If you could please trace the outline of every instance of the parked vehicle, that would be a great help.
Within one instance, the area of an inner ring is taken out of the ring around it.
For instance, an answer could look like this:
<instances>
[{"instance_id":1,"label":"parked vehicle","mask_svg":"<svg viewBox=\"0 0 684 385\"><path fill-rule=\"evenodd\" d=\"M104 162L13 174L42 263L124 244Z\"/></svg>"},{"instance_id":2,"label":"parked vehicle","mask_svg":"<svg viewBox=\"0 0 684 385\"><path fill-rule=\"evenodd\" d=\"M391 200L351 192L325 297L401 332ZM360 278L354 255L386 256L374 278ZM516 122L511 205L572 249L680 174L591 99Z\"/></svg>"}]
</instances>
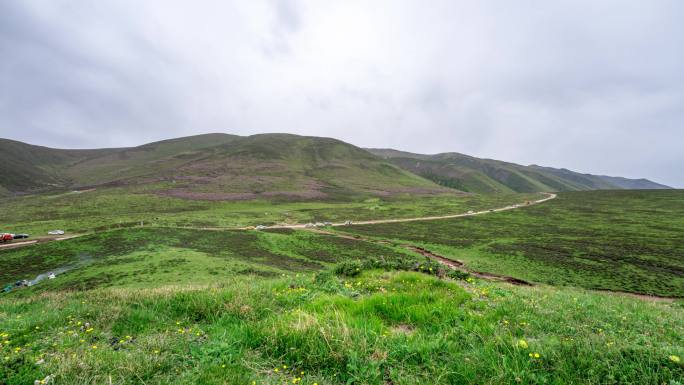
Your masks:
<instances>
[{"instance_id":1,"label":"parked vehicle","mask_svg":"<svg viewBox=\"0 0 684 385\"><path fill-rule=\"evenodd\" d=\"M29 238L30 235L28 234L15 234L14 237L14 239L24 239Z\"/></svg>"},{"instance_id":2,"label":"parked vehicle","mask_svg":"<svg viewBox=\"0 0 684 385\"><path fill-rule=\"evenodd\" d=\"M257 230L262 230L267 229L267 226L261 225L259 225L254 228Z\"/></svg>"},{"instance_id":3,"label":"parked vehicle","mask_svg":"<svg viewBox=\"0 0 684 385\"><path fill-rule=\"evenodd\" d=\"M14 239L14 235L9 233L2 233L0 236L0 242L5 243L11 242Z\"/></svg>"},{"instance_id":4,"label":"parked vehicle","mask_svg":"<svg viewBox=\"0 0 684 385\"><path fill-rule=\"evenodd\" d=\"M48 235L63 235L66 233L62 230L53 230L48 232Z\"/></svg>"}]
</instances>

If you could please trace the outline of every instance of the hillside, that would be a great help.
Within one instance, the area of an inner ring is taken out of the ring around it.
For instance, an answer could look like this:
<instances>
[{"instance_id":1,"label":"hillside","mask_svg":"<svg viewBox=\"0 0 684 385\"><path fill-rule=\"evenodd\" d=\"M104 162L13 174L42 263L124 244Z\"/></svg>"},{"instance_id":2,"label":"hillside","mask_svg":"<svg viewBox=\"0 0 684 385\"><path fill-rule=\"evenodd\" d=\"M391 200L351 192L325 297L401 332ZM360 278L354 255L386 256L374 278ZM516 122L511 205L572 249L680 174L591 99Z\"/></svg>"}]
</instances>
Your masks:
<instances>
[{"instance_id":1,"label":"hillside","mask_svg":"<svg viewBox=\"0 0 684 385\"><path fill-rule=\"evenodd\" d=\"M36 146L12 140L0 139L0 162L3 166L2 177L0 181L0 192L26 192L38 189L66 186L70 183L68 178L64 173L65 168L74 163L93 157L101 156L116 151L107 149L99 150L65 150Z\"/></svg>"},{"instance_id":2,"label":"hillside","mask_svg":"<svg viewBox=\"0 0 684 385\"><path fill-rule=\"evenodd\" d=\"M93 188L118 187L160 195L199 200L237 200L278 197L289 199L327 199L363 195L389 196L401 193L429 194L461 191L477 193L500 193L610 189L660 189L668 187L643 179L638 180L578 173L569 170L537 166L524 166L496 160L482 159L456 153L424 155L385 149L365 150L332 138L309 137L286 134L261 134L247 137L216 133L172 139L129 148L80 150L53 149L0 138L0 162L6 166L0 185L0 195L24 194L49 191L84 190Z\"/></svg>"},{"instance_id":3,"label":"hillside","mask_svg":"<svg viewBox=\"0 0 684 385\"><path fill-rule=\"evenodd\" d=\"M457 153L445 153L433 155L417 154L389 149L367 149L372 153L390 161L399 167L442 185L468 192L481 193L563 191L575 191L605 189L668 189L669 187L644 179L631 179L578 173L565 169L559 169L534 165L526 166L495 160L478 158Z\"/></svg>"},{"instance_id":4,"label":"hillside","mask_svg":"<svg viewBox=\"0 0 684 385\"><path fill-rule=\"evenodd\" d=\"M132 148L93 150L63 150L46 148L13 141L3 141L2 162L10 165L11 173L0 182L0 188L16 194L59 189L85 189L103 187L124 187L161 195L204 200L236 200L278 196L294 199L329 198L361 194L390 195L397 193L443 193L452 191L397 167L359 148L335 139L281 134L267 134L244 137L224 134L207 134L152 143Z\"/></svg>"}]
</instances>

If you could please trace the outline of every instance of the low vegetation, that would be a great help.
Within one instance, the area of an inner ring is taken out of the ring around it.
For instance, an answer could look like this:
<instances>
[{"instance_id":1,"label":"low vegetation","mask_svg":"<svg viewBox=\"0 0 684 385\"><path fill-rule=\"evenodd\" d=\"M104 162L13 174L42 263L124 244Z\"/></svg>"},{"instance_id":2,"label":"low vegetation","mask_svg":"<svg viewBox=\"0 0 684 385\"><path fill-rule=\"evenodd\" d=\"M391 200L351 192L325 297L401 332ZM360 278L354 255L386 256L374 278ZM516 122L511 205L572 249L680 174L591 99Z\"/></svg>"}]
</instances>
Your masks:
<instances>
[{"instance_id":1,"label":"low vegetation","mask_svg":"<svg viewBox=\"0 0 684 385\"><path fill-rule=\"evenodd\" d=\"M321 270L339 261L356 260L369 266L379 266L377 260L408 266L424 262L425 258L398 248L304 231L281 230L264 232L250 231L210 231L149 228L133 228L102 232L64 241L40 244L24 248L0 251L3 267L0 271L0 284L7 284L23 279L30 280L39 275L54 271L64 271L57 280L43 280L40 285L23 290L24 295L40 292L66 289L81 290L113 286L154 287L167 284L207 284L232 280L238 275L278 276L284 273Z\"/></svg>"},{"instance_id":2,"label":"low vegetation","mask_svg":"<svg viewBox=\"0 0 684 385\"><path fill-rule=\"evenodd\" d=\"M684 241L684 190L663 190L659 191L601 191L560 193L558 198L539 205L473 217L434 221L387 224L380 226L351 226L342 231L365 236L419 244L446 257L463 261L472 269L508 275L534 282L669 296L684 297Z\"/></svg>"},{"instance_id":3,"label":"low vegetation","mask_svg":"<svg viewBox=\"0 0 684 385\"><path fill-rule=\"evenodd\" d=\"M148 193L143 189L121 188L111 188L80 193L73 192L12 198L0 200L0 222L3 227L0 231L19 233L30 233L35 237L54 229L66 230L68 234L90 232L125 227L139 226L141 222L146 226L199 227L234 227L281 223L304 223L314 221L337 221L429 216L493 208L540 198L541 194L461 195L447 195L425 196L418 199L409 195L398 195L390 197L365 197L344 201L293 201L277 199L242 201L203 201L157 196Z\"/></svg>"},{"instance_id":4,"label":"low vegetation","mask_svg":"<svg viewBox=\"0 0 684 385\"><path fill-rule=\"evenodd\" d=\"M274 218L338 219L373 212L373 218L462 212L536 199L538 195L478 196L420 202L391 199L349 203L187 202L187 211L172 211L182 206L175 198L153 199L139 193L117 197L101 192L25 198L28 215L15 210L15 221L37 229L68 223L88 234L72 239L0 251L0 284L58 271L57 279L46 279L33 286L0 295L0 385L41 383L62 384L311 384L653 384L682 385L684 380L684 300L657 302L628 296L586 290L582 287L682 297L682 191L561 193L557 199L535 206L459 219L334 228L350 234L343 237L305 230L228 231L179 228L175 220L204 220L208 225L256 224L267 205ZM419 245L450 258L463 260L469 268L509 275L543 284L531 287L479 280L408 250L403 244ZM156 217L141 228L135 223L148 208ZM29 221L43 212L46 223ZM52 200L59 203L49 207L39 204ZM369 242L367 238L386 239L390 242Z\"/></svg>"},{"instance_id":5,"label":"low vegetation","mask_svg":"<svg viewBox=\"0 0 684 385\"><path fill-rule=\"evenodd\" d=\"M0 328L1 350L0 383L15 385L53 378L55 384L300 384L502 384L557 383L607 384L611 383L680 384L683 374L684 307L680 304L647 303L640 300L564 289L514 287L481 282L450 281L415 272L387 272L366 269L355 277L335 276L329 272L296 274L270 279L237 278L220 286L167 286L151 289L106 288L84 292L55 292L33 297L0 299Z\"/></svg>"}]
</instances>

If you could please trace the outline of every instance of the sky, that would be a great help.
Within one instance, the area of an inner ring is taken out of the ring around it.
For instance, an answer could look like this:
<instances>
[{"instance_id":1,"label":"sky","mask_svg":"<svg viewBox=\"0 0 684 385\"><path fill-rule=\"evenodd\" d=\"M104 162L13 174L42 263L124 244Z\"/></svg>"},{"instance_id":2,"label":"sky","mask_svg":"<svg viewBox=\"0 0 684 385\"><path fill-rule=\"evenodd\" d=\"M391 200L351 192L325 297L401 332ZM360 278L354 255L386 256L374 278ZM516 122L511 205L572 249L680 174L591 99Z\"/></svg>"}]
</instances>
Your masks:
<instances>
[{"instance_id":1,"label":"sky","mask_svg":"<svg viewBox=\"0 0 684 385\"><path fill-rule=\"evenodd\" d=\"M333 137L364 147L393 148L421 153L457 152L525 164L537 164L607 175L647 178L676 187L684 185L684 0L557 0L553 1L459 0L222 1L132 0L1 0L0 5L0 137L58 148L90 148L131 146L174 137L213 132L245 135L274 132Z\"/></svg>"}]
</instances>

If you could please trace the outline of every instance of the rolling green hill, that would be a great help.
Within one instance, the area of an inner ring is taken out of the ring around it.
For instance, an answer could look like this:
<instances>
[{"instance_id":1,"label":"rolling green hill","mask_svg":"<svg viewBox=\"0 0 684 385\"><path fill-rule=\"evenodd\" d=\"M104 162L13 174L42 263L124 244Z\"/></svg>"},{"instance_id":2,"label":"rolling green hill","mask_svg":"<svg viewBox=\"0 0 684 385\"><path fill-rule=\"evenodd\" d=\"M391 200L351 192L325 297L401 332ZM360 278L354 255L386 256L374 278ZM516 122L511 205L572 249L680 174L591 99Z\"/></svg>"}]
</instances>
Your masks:
<instances>
[{"instance_id":1,"label":"rolling green hill","mask_svg":"<svg viewBox=\"0 0 684 385\"><path fill-rule=\"evenodd\" d=\"M1 141L1 160L12 170L0 183L0 191L5 190L10 193L26 193L62 189L84 189L106 187L126 187L159 195L202 200L236 200L278 196L294 199L328 198L364 194L384 196L399 193L441 193L454 192L391 164L359 148L335 139L281 134L264 134L245 137L223 134L208 134L162 141L131 148L92 150L63 150L46 148L8 140Z\"/></svg>"},{"instance_id":2,"label":"rolling green hill","mask_svg":"<svg viewBox=\"0 0 684 385\"><path fill-rule=\"evenodd\" d=\"M365 150L332 138L310 137L287 134L261 134L247 137L216 133L167 140L129 148L81 150L53 149L0 138L0 161L5 167L0 184L0 195L24 194L49 191L81 190L109 187L124 187L135 191L194 200L239 200L278 197L290 199L325 199L364 195L389 196L400 193L433 194L460 191L479 193L499 193L609 189L659 189L668 187L643 179L638 180L578 173L564 169L522 165L452 153L424 155L385 149Z\"/></svg>"},{"instance_id":3,"label":"rolling green hill","mask_svg":"<svg viewBox=\"0 0 684 385\"><path fill-rule=\"evenodd\" d=\"M468 192L481 193L558 191L574 191L608 189L665 189L669 187L644 179L631 179L578 173L565 169L559 169L534 165L526 166L495 160L478 158L457 153L445 153L433 155L417 154L389 149L369 149L370 152L383 158L406 170L431 180L441 185Z\"/></svg>"},{"instance_id":4,"label":"rolling green hill","mask_svg":"<svg viewBox=\"0 0 684 385\"><path fill-rule=\"evenodd\" d=\"M0 181L0 192L25 192L33 190L66 186L70 183L68 178L64 171L69 165L93 157L101 156L116 151L108 149L96 150L65 150L36 146L12 140L0 139L0 162L3 166L2 177Z\"/></svg>"}]
</instances>

